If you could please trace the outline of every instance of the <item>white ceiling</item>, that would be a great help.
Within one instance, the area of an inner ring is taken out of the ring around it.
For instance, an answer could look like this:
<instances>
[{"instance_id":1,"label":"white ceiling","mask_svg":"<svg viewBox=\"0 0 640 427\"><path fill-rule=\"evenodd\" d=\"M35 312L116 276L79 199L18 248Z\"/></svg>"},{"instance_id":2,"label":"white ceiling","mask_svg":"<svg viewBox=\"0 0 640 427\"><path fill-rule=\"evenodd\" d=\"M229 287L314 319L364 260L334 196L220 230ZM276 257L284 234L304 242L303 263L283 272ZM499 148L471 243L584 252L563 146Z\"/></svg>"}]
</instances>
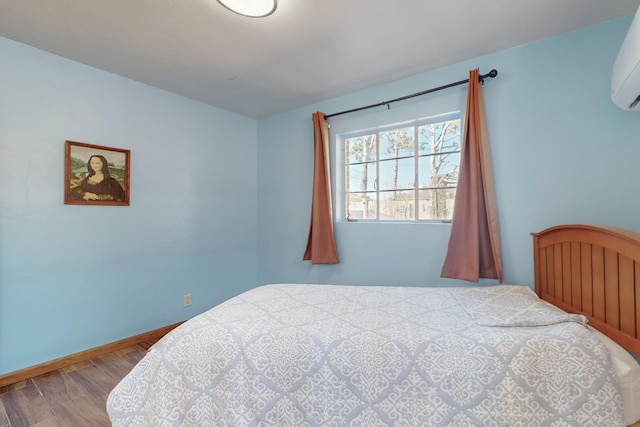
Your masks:
<instances>
[{"instance_id":1,"label":"white ceiling","mask_svg":"<svg viewBox=\"0 0 640 427\"><path fill-rule=\"evenodd\" d=\"M0 35L70 59L252 118L260 118L486 54L634 13L640 4L639 0L278 0L278 8L273 15L261 19L241 17L224 8L215 0L0 0Z\"/></svg>"}]
</instances>

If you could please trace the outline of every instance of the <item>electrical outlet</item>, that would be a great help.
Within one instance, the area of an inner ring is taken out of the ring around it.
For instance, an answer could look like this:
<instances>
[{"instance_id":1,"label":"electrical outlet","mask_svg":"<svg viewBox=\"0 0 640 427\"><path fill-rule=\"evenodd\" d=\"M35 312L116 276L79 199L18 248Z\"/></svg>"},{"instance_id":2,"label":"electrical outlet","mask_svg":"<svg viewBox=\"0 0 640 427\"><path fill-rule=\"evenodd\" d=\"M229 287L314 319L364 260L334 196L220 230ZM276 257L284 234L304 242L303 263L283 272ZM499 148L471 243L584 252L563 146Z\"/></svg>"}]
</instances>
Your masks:
<instances>
[{"instance_id":1,"label":"electrical outlet","mask_svg":"<svg viewBox=\"0 0 640 427\"><path fill-rule=\"evenodd\" d=\"M183 295L183 306L186 307L191 306L192 304L192 295L190 294L187 294Z\"/></svg>"}]
</instances>

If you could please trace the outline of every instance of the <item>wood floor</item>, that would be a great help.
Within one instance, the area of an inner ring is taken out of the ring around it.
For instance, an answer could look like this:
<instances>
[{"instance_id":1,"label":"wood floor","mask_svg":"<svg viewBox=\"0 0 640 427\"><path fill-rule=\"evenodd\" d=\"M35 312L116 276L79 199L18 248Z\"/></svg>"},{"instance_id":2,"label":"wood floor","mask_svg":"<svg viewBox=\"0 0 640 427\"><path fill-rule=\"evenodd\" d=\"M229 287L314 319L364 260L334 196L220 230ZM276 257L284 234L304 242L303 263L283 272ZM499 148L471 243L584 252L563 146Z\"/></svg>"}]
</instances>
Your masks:
<instances>
[{"instance_id":1,"label":"wood floor","mask_svg":"<svg viewBox=\"0 0 640 427\"><path fill-rule=\"evenodd\" d=\"M0 427L95 427L111 425L105 407L108 394L145 354L154 341L149 341L102 356L18 383L0 388Z\"/></svg>"}]
</instances>

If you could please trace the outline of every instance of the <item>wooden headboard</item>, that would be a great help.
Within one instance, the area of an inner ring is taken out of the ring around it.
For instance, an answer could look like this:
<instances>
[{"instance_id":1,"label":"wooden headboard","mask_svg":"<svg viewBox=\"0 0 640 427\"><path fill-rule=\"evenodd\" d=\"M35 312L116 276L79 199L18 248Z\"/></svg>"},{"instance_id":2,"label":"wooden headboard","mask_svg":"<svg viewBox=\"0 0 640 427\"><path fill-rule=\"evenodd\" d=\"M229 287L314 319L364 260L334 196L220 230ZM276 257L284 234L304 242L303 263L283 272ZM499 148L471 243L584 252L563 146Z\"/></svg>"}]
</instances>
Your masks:
<instances>
[{"instance_id":1,"label":"wooden headboard","mask_svg":"<svg viewBox=\"0 0 640 427\"><path fill-rule=\"evenodd\" d=\"M568 312L583 314L588 317L590 325L604 333L626 349L640 356L640 234L617 228L588 225L561 225L532 234L534 246L534 261L535 291L543 299Z\"/></svg>"}]
</instances>

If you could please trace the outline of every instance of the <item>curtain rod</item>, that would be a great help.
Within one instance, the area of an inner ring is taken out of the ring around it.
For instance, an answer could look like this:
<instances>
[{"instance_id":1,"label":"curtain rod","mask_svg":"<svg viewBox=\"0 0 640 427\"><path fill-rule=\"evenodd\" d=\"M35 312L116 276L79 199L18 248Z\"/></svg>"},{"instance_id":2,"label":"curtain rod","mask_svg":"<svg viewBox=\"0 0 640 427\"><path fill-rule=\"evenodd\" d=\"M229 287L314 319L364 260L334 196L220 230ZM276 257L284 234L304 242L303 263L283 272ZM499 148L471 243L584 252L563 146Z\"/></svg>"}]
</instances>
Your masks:
<instances>
[{"instance_id":1,"label":"curtain rod","mask_svg":"<svg viewBox=\"0 0 640 427\"><path fill-rule=\"evenodd\" d=\"M392 103L423 95L445 89L464 84L469 82L469 79L465 79L445 85L433 88L427 90L386 101L357 108L326 115L325 114L325 119L336 116L354 112L372 108L386 105L389 109L389 104ZM486 77L493 78L497 76L499 72L495 69L492 69L489 73L479 76L479 79L483 84Z\"/></svg>"}]
</instances>

